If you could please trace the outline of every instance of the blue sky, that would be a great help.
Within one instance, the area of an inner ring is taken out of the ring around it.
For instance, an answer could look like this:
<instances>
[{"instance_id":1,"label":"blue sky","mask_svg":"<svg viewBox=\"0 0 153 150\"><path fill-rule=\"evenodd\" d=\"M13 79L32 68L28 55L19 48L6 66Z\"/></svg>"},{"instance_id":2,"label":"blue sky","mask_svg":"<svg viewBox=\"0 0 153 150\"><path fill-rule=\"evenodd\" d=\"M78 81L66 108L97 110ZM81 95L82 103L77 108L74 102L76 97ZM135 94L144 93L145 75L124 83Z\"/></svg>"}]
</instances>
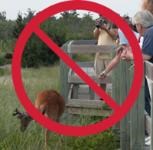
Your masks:
<instances>
[{"instance_id":1,"label":"blue sky","mask_svg":"<svg viewBox=\"0 0 153 150\"><path fill-rule=\"evenodd\" d=\"M62 2L63 0L28 0L0 0L0 11L6 11L8 20L9 19L16 19L17 15L17 14L19 11L24 13L26 12L28 8L32 8L31 9L36 11L37 12L44 9L49 6L58 2ZM133 16L140 8L141 0L91 0L93 1L104 5L112 9L120 14L130 14L128 15Z\"/></svg>"}]
</instances>

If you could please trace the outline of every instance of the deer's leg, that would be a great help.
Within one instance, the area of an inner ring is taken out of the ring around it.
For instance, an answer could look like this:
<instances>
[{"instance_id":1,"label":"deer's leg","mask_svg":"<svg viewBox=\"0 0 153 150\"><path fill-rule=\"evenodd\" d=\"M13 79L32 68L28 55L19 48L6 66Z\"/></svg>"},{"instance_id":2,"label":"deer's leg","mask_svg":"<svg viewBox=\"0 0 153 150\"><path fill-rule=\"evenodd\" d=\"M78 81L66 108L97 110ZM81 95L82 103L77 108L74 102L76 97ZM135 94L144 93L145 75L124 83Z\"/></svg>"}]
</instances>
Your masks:
<instances>
[{"instance_id":1,"label":"deer's leg","mask_svg":"<svg viewBox=\"0 0 153 150\"><path fill-rule=\"evenodd\" d=\"M47 129L45 129L45 150L47 150L49 137L49 130Z\"/></svg>"},{"instance_id":2,"label":"deer's leg","mask_svg":"<svg viewBox=\"0 0 153 150\"><path fill-rule=\"evenodd\" d=\"M48 107L46 107L46 110L45 115L49 118L53 120L58 122L59 120L58 113L58 109L59 109L57 105L53 105L55 106L50 107L52 106ZM45 146L46 148L48 143L49 137L49 130L46 129L45 136Z\"/></svg>"}]
</instances>

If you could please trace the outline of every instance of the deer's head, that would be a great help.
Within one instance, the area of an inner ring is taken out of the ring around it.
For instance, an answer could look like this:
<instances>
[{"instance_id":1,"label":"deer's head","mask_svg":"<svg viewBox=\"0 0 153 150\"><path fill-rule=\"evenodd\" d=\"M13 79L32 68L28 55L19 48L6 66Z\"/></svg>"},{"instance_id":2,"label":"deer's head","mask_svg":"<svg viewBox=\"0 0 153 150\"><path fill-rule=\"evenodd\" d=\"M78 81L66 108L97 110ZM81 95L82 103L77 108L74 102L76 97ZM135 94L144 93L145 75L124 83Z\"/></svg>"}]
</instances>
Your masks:
<instances>
[{"instance_id":1,"label":"deer's head","mask_svg":"<svg viewBox=\"0 0 153 150\"><path fill-rule=\"evenodd\" d=\"M20 119L20 124L21 122L20 126L20 130L23 132L26 130L29 124L32 120L32 119L27 113L21 112L17 109L16 109L13 114L13 116L17 116L18 119Z\"/></svg>"}]
</instances>

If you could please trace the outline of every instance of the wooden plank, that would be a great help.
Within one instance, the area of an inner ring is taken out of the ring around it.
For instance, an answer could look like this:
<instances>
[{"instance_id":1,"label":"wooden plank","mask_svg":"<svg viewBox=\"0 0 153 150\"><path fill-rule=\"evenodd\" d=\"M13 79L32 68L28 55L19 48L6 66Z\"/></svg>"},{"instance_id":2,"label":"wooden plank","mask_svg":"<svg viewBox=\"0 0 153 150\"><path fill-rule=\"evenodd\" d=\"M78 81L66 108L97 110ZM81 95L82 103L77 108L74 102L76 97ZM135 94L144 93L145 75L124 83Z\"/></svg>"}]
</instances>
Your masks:
<instances>
[{"instance_id":1,"label":"wooden plank","mask_svg":"<svg viewBox=\"0 0 153 150\"><path fill-rule=\"evenodd\" d=\"M90 100L94 100L95 94L95 93L89 86L89 96Z\"/></svg>"},{"instance_id":2,"label":"wooden plank","mask_svg":"<svg viewBox=\"0 0 153 150\"><path fill-rule=\"evenodd\" d=\"M134 106L131 112L131 127L132 125L131 132L131 150L143 150L144 148L144 135L145 131L144 126L144 87L143 87L139 96L138 100Z\"/></svg>"},{"instance_id":3,"label":"wooden plank","mask_svg":"<svg viewBox=\"0 0 153 150\"><path fill-rule=\"evenodd\" d=\"M68 92L69 92L70 84L67 82L68 78L69 67L61 60L60 61L60 92L62 96L63 96L65 100L67 100ZM68 42L64 44L62 48L66 53L67 50L67 46L69 42Z\"/></svg>"},{"instance_id":4,"label":"wooden plank","mask_svg":"<svg viewBox=\"0 0 153 150\"><path fill-rule=\"evenodd\" d=\"M94 53L93 54L98 52L105 53L109 53L107 54L114 52L117 47L113 45L102 45L104 46L93 45L87 44L89 45L72 45L74 44L70 45L69 50L68 48L68 53L72 54L76 54L80 53L83 54L81 53L90 54Z\"/></svg>"},{"instance_id":5,"label":"wooden plank","mask_svg":"<svg viewBox=\"0 0 153 150\"><path fill-rule=\"evenodd\" d=\"M66 108L66 112L72 114L78 114L92 116L102 116L106 117L111 115L112 112L111 111L100 109L102 110L98 109L94 109L82 108L75 108L69 107L71 108L67 107Z\"/></svg>"},{"instance_id":6,"label":"wooden plank","mask_svg":"<svg viewBox=\"0 0 153 150\"><path fill-rule=\"evenodd\" d=\"M97 40L73 40L73 43L71 44L76 45L86 45L90 44L93 45L97 45Z\"/></svg>"},{"instance_id":7,"label":"wooden plank","mask_svg":"<svg viewBox=\"0 0 153 150\"><path fill-rule=\"evenodd\" d=\"M144 146L144 150L153 150L149 147L151 146Z\"/></svg>"},{"instance_id":8,"label":"wooden plank","mask_svg":"<svg viewBox=\"0 0 153 150\"><path fill-rule=\"evenodd\" d=\"M144 123L145 123L144 120L144 85L143 83L138 99L134 105L130 113L131 130L130 133L130 146L131 150L144 150L144 132L145 134ZM131 81L133 77L133 72L131 75Z\"/></svg>"},{"instance_id":9,"label":"wooden plank","mask_svg":"<svg viewBox=\"0 0 153 150\"><path fill-rule=\"evenodd\" d=\"M102 80L98 78L93 68L91 67L83 67L82 70L92 78L95 82L100 83L111 83L111 78L112 77L108 76L104 79ZM73 83L84 84L85 82L75 73L70 69L68 76L68 83Z\"/></svg>"},{"instance_id":10,"label":"wooden plank","mask_svg":"<svg viewBox=\"0 0 153 150\"><path fill-rule=\"evenodd\" d=\"M89 67L93 68L94 66L94 62L92 61L89 61L85 62L76 62L79 66L83 68L84 67Z\"/></svg>"},{"instance_id":11,"label":"wooden plank","mask_svg":"<svg viewBox=\"0 0 153 150\"><path fill-rule=\"evenodd\" d=\"M151 118L153 118L153 82L152 80L151 87L151 95L150 93L151 97ZM151 119L151 150L153 149L153 119ZM153 69L153 68L152 67L152 69Z\"/></svg>"},{"instance_id":12,"label":"wooden plank","mask_svg":"<svg viewBox=\"0 0 153 150\"><path fill-rule=\"evenodd\" d=\"M100 100L95 100L81 99L69 99L67 103L66 102L66 107L74 107L78 108L76 107L83 108L91 108L102 109L102 108L104 104L104 102Z\"/></svg>"},{"instance_id":13,"label":"wooden plank","mask_svg":"<svg viewBox=\"0 0 153 150\"><path fill-rule=\"evenodd\" d=\"M129 120L129 115L127 115L124 117L125 118L121 120L120 125L121 125L120 128L120 134L121 132L120 141L121 149L124 150L129 150L130 148L130 135ZM121 61L120 68L120 92L121 90L120 95L120 103L122 104L127 96L128 92L127 83L127 79L130 83L130 80L128 76L127 77L128 66L127 62L123 61Z\"/></svg>"},{"instance_id":14,"label":"wooden plank","mask_svg":"<svg viewBox=\"0 0 153 150\"><path fill-rule=\"evenodd\" d=\"M148 78L151 83L151 89L150 93L151 99L151 118L153 118L153 64L148 61L145 61L145 75L147 78L147 80ZM150 150L152 150L153 148L153 119L151 119L151 141Z\"/></svg>"},{"instance_id":15,"label":"wooden plank","mask_svg":"<svg viewBox=\"0 0 153 150\"><path fill-rule=\"evenodd\" d=\"M78 96L79 84L73 84L73 88L72 97L76 99L78 99Z\"/></svg>"},{"instance_id":16,"label":"wooden plank","mask_svg":"<svg viewBox=\"0 0 153 150\"><path fill-rule=\"evenodd\" d=\"M72 76L69 76L68 79L68 83L70 83L75 84L73 83L77 84L75 83L82 84L86 84L81 78L76 75ZM96 76L92 75L92 77L90 74L90 76L95 82L103 84L101 83L108 83L106 84L111 83L111 77L109 77L109 76L102 80L103 79L100 79Z\"/></svg>"},{"instance_id":17,"label":"wooden plank","mask_svg":"<svg viewBox=\"0 0 153 150\"><path fill-rule=\"evenodd\" d=\"M73 84L71 84L69 89L68 96L68 97L66 98L71 99L73 90Z\"/></svg>"},{"instance_id":18,"label":"wooden plank","mask_svg":"<svg viewBox=\"0 0 153 150\"><path fill-rule=\"evenodd\" d=\"M147 77L149 79L153 81L153 64L147 61L145 61L145 74Z\"/></svg>"},{"instance_id":19,"label":"wooden plank","mask_svg":"<svg viewBox=\"0 0 153 150\"><path fill-rule=\"evenodd\" d=\"M121 93L119 86L120 88L120 62L115 69L114 67L114 70L112 72L112 97L119 105L120 101L120 91ZM120 122L118 123L113 127L113 131L116 133L119 133L120 127ZM114 56L117 54L114 52L113 55Z\"/></svg>"}]
</instances>

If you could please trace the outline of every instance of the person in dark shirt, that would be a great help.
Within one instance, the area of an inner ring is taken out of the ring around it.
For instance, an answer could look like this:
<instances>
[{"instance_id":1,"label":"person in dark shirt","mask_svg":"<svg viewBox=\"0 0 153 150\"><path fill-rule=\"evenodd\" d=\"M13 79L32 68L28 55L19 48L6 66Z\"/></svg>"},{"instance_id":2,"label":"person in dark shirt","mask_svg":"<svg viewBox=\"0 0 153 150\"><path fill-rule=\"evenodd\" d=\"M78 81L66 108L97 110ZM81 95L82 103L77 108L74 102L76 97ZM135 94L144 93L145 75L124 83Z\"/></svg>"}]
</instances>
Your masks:
<instances>
[{"instance_id":1,"label":"person in dark shirt","mask_svg":"<svg viewBox=\"0 0 153 150\"><path fill-rule=\"evenodd\" d=\"M144 39L142 47L142 51L144 55L147 55L148 59L146 59L152 63L153 63L153 24L150 28L149 26L148 28L144 34Z\"/></svg>"},{"instance_id":2,"label":"person in dark shirt","mask_svg":"<svg viewBox=\"0 0 153 150\"><path fill-rule=\"evenodd\" d=\"M144 38L143 44L142 47L142 55L144 60L147 60L153 63L153 17L152 13L147 10L143 10L145 11L141 11L137 12L133 18L133 22L136 26L138 33L139 31L140 36L143 36ZM147 81L145 78L145 109L149 116L151 115L151 111L150 98L149 90ZM131 50L127 50L125 54L124 53L124 58L127 59L133 59L133 55Z\"/></svg>"},{"instance_id":3,"label":"person in dark shirt","mask_svg":"<svg viewBox=\"0 0 153 150\"><path fill-rule=\"evenodd\" d=\"M144 37L144 39L142 47L142 53L144 60L148 60L149 62L153 63L153 15L150 11L146 10L145 11L137 12L133 19L133 21L135 24L137 29L140 34L140 35ZM146 117L146 125L145 136L146 134L145 143L146 145L150 145L151 141L151 137L150 134L152 133L148 132L151 130L151 118L149 117L147 117L147 115L151 116L151 100L149 90L147 79L145 77L145 109L146 113L148 114L145 115Z\"/></svg>"}]
</instances>

